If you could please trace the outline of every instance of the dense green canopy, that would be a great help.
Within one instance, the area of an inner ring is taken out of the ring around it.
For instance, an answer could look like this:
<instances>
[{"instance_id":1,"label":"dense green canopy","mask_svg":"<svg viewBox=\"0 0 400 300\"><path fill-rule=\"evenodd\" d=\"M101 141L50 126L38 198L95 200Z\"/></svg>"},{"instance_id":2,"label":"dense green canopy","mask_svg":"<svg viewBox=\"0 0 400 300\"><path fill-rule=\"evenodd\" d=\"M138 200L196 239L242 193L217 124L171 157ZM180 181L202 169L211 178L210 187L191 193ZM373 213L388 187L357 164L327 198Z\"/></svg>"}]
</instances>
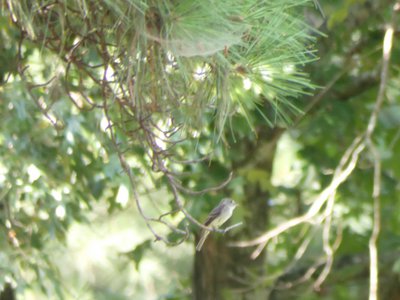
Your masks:
<instances>
[{"instance_id":1,"label":"dense green canopy","mask_svg":"<svg viewBox=\"0 0 400 300\"><path fill-rule=\"evenodd\" d=\"M400 6L396 1L362 1L348 0L323 2L303 0L239 1L50 0L36 1L2 0L0 19L0 209L0 287L4 288L0 298L13 294L22 299L211 299L378 299L389 299L399 293L399 238L400 124L400 78L397 16ZM193 246L208 212L224 197L231 197L239 203L230 224L241 224L222 235L220 230L214 229L201 252L195 253Z\"/></svg>"}]
</instances>

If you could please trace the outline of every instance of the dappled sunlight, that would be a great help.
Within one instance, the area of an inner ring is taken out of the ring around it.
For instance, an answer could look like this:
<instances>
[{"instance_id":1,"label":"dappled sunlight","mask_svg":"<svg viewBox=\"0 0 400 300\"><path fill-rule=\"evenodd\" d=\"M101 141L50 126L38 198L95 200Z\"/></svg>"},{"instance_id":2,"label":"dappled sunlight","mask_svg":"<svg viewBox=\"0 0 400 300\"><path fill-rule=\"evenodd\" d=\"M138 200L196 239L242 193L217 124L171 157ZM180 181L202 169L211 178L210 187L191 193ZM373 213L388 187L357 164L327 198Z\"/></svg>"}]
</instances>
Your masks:
<instances>
[{"instance_id":1,"label":"dappled sunlight","mask_svg":"<svg viewBox=\"0 0 400 300\"><path fill-rule=\"evenodd\" d=\"M108 0L99 1L59 0L24 1L4 0L0 6L0 293L0 299L134 300L191 299L197 300L368 299L395 299L400 293L400 240L399 197L400 175L400 80L398 30L400 7L398 1L355 1L279 0L182 1Z\"/></svg>"},{"instance_id":2,"label":"dappled sunlight","mask_svg":"<svg viewBox=\"0 0 400 300\"><path fill-rule=\"evenodd\" d=\"M144 222L137 218L131 218L137 213L133 210L128 210L110 217L105 215L99 219L94 219L90 224L74 224L67 235L67 248L55 256L63 259L56 261L64 278L73 283L68 288L71 294L79 294L82 288L107 289L114 290L118 285L119 294L128 297L136 297L150 299L155 299L157 295L166 294L172 288L178 284L179 277L185 271L189 276L191 269L191 247L167 248L158 243L154 243L154 247L160 247L164 249L149 250L136 267L134 261L129 261L123 254L135 248L135 246L150 238L151 234L148 230L144 230ZM101 299L90 289L81 296L92 294L97 299ZM118 284L113 277L122 272L125 276L118 279ZM170 269L175 264L181 266Z\"/></svg>"}]
</instances>

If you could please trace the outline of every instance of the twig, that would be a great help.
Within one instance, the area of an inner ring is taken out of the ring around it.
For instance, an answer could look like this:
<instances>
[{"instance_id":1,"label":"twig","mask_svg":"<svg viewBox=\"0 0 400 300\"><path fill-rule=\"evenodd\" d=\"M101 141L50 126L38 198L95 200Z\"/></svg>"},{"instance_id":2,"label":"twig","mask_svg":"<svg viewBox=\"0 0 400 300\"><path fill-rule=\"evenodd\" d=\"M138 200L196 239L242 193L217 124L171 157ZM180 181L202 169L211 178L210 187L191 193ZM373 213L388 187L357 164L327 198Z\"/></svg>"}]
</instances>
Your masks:
<instances>
[{"instance_id":1,"label":"twig","mask_svg":"<svg viewBox=\"0 0 400 300\"><path fill-rule=\"evenodd\" d=\"M292 288L303 283L307 281L311 278L313 274L315 274L320 266L324 263L323 258L320 258L312 264L305 272L301 277L293 281L289 282L281 283L282 284L276 286L275 289L281 290L288 289Z\"/></svg>"},{"instance_id":2,"label":"twig","mask_svg":"<svg viewBox=\"0 0 400 300\"><path fill-rule=\"evenodd\" d=\"M246 247L258 245L257 249L252 253L251 258L253 259L257 258L270 239L300 224L310 222L316 216L331 194L335 192L338 187L345 181L355 168L360 154L365 147L364 143L360 143L360 137L357 137L342 157L341 162L335 172L336 174L332 180L330 185L322 191L305 214L301 216L291 219L283 223L257 238L249 241L244 241L231 244L238 247Z\"/></svg>"},{"instance_id":3,"label":"twig","mask_svg":"<svg viewBox=\"0 0 400 300\"><path fill-rule=\"evenodd\" d=\"M326 219L324 223L322 238L323 238L323 248L326 255L326 261L323 270L318 277L314 284L314 289L319 291L321 285L327 277L331 269L333 264L333 260L334 250L330 243L330 233L332 222L332 217L334 206L336 191L329 196L326 207L325 216L326 214Z\"/></svg>"},{"instance_id":4,"label":"twig","mask_svg":"<svg viewBox=\"0 0 400 300\"><path fill-rule=\"evenodd\" d=\"M373 228L372 233L369 240L370 264L370 282L369 299L374 300L378 299L378 289L379 285L378 278L378 258L377 241L379 236L381 219L380 212L380 202L381 180L381 164L380 157L379 153L371 141L369 147L374 157L374 172L373 195Z\"/></svg>"},{"instance_id":5,"label":"twig","mask_svg":"<svg viewBox=\"0 0 400 300\"><path fill-rule=\"evenodd\" d=\"M394 5L391 23L386 30L383 42L383 59L379 89L373 112L369 121L366 136L366 140L369 148L374 157L374 168L373 191L373 229L369 241L370 263L370 274L369 297L370 300L374 300L378 299L379 281L378 268L378 257L377 242L380 230L380 204L381 182L381 161L379 153L372 140L372 135L374 131L380 109L384 101L384 96L387 84L389 73L389 65L393 41L393 37L396 15L400 9L400 2L398 2Z\"/></svg>"},{"instance_id":6,"label":"twig","mask_svg":"<svg viewBox=\"0 0 400 300\"><path fill-rule=\"evenodd\" d=\"M232 179L233 172L231 172L228 177L227 179L217 186L206 188L202 190L196 191L191 190L184 187L175 181L175 184L177 188L183 192L184 192L191 195L203 195L203 194L215 191L220 190L228 184Z\"/></svg>"},{"instance_id":7,"label":"twig","mask_svg":"<svg viewBox=\"0 0 400 300\"><path fill-rule=\"evenodd\" d=\"M242 225L242 222L238 222L240 223L237 223L228 227L224 229L223 228L223 233L225 233L237 227Z\"/></svg>"},{"instance_id":8,"label":"twig","mask_svg":"<svg viewBox=\"0 0 400 300\"><path fill-rule=\"evenodd\" d=\"M174 196L175 202L180 210L190 222L205 230L212 232L226 233L228 231L225 229L219 229L211 227L206 226L201 223L192 216L184 207L182 200L181 200L179 195L178 190L174 182L173 176L169 174L166 174L167 177L169 181L172 192ZM234 227L241 225L241 223L237 223Z\"/></svg>"}]
</instances>

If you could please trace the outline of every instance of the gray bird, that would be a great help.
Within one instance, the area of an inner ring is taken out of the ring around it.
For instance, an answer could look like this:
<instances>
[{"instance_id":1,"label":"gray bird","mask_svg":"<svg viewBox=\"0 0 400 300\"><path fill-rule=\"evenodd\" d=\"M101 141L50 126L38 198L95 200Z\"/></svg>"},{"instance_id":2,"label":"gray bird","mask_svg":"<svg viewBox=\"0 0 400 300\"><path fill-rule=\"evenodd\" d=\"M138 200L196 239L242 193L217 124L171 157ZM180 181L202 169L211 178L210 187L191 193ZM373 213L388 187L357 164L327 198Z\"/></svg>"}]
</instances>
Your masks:
<instances>
[{"instance_id":1,"label":"gray bird","mask_svg":"<svg viewBox=\"0 0 400 300\"><path fill-rule=\"evenodd\" d=\"M204 224L205 226L217 229L227 221L231 217L233 212L237 205L235 201L229 198L224 198L211 212L208 217ZM210 231L203 229L201 233L201 237L196 247L196 251L200 251L204 243L210 232Z\"/></svg>"}]
</instances>

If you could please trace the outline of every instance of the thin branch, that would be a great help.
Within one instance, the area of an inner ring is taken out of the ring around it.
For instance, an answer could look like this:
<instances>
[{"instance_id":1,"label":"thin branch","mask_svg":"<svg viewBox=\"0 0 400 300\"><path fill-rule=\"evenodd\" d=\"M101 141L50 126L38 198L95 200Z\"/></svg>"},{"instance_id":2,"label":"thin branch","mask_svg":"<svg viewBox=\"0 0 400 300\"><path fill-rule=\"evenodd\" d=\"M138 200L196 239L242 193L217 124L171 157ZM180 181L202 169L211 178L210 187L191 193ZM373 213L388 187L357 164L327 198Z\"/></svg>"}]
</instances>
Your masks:
<instances>
[{"instance_id":1,"label":"thin branch","mask_svg":"<svg viewBox=\"0 0 400 300\"><path fill-rule=\"evenodd\" d=\"M332 245L330 239L330 234L332 223L332 218L335 206L334 207L335 196L336 192L329 197L325 212L326 218L324 223L323 234L323 247L326 257L326 259L324 267L317 279L315 281L313 286L316 291L321 291L321 286L328 276L332 268L334 259L334 254L340 245L342 240L342 233L343 229L340 223L337 226L336 238Z\"/></svg>"},{"instance_id":2,"label":"thin branch","mask_svg":"<svg viewBox=\"0 0 400 300\"><path fill-rule=\"evenodd\" d=\"M370 275L369 296L369 300L374 300L378 299L379 283L379 274L377 242L379 235L381 223L380 208L381 178L381 159L378 151L372 140L372 135L376 126L378 115L385 98L384 96L389 76L389 65L393 41L393 36L395 25L396 14L400 9L400 2L397 2L393 8L393 13L391 23L386 30L383 42L383 59L380 84L378 93L373 112L369 121L366 136L368 147L373 155L374 159L373 201L373 229L369 241L370 263Z\"/></svg>"},{"instance_id":3,"label":"thin branch","mask_svg":"<svg viewBox=\"0 0 400 300\"><path fill-rule=\"evenodd\" d=\"M320 258L312 264L305 272L304 275L299 278L295 280L290 282L286 282L276 286L275 289L280 290L289 289L301 284L311 279L312 276L317 272L319 268L324 262L323 258Z\"/></svg>"},{"instance_id":4,"label":"thin branch","mask_svg":"<svg viewBox=\"0 0 400 300\"><path fill-rule=\"evenodd\" d=\"M238 223L237 223L228 227L224 229L223 228L223 233L225 233L237 227L242 225L244 223L240 222Z\"/></svg>"},{"instance_id":5,"label":"thin branch","mask_svg":"<svg viewBox=\"0 0 400 300\"><path fill-rule=\"evenodd\" d=\"M143 210L140 202L140 198L138 194L135 181L129 165L128 164L123 154L120 149L115 137L114 132L111 125L112 123L111 118L109 114L109 107L107 103L107 98L104 94L103 98L104 104L103 104L105 116L106 116L109 128L110 136L111 141L118 156L121 165L123 169L128 176L129 180L131 186L134 199L139 212L146 224L146 225L155 237L156 241L161 240L167 244L171 243L165 238L159 235L154 229L150 223L150 221L155 222L157 219L150 218L146 216ZM164 221L158 220L158 222L166 225L169 227ZM186 231L184 236L188 236L188 231ZM106 73L104 72L103 76L105 77ZM105 84L105 80L103 80L103 84ZM104 68L107 69L107 64ZM105 90L103 87L103 94Z\"/></svg>"},{"instance_id":6,"label":"thin branch","mask_svg":"<svg viewBox=\"0 0 400 300\"><path fill-rule=\"evenodd\" d=\"M192 195L203 195L203 194L211 192L220 190L223 188L232 180L233 172L231 172L228 177L227 179L217 186L206 188L202 190L196 191L194 191L190 189L184 187L174 180L176 187L183 192Z\"/></svg>"},{"instance_id":7,"label":"thin branch","mask_svg":"<svg viewBox=\"0 0 400 300\"><path fill-rule=\"evenodd\" d=\"M55 77L52 78L46 82L41 84L32 84L28 83L27 77L24 72L30 67L28 66L22 67L22 45L25 38L24 34L22 33L18 43L18 47L17 58L18 59L17 66L17 71L21 78L23 83L24 84L29 95L36 104L39 109L45 117L52 125L56 130L60 130L63 126L59 124L58 120L53 116L48 115L48 109L42 105L32 91L34 88L46 86L52 82Z\"/></svg>"},{"instance_id":8,"label":"thin branch","mask_svg":"<svg viewBox=\"0 0 400 300\"><path fill-rule=\"evenodd\" d=\"M173 158L170 158L170 161L179 164L194 164L202 162L207 160L210 159L210 154L208 154L203 157L198 159L184 160L177 160Z\"/></svg>"},{"instance_id":9,"label":"thin branch","mask_svg":"<svg viewBox=\"0 0 400 300\"><path fill-rule=\"evenodd\" d=\"M172 175L168 174L166 174L167 177L169 181L172 192L174 196L175 202L180 210L190 222L205 230L212 232L226 233L229 230L223 229L219 229L211 227L206 226L201 223L194 218L184 207L183 203L179 195L177 187L175 185L174 180ZM232 226L231 225L231 229L241 225L243 223L239 223Z\"/></svg>"},{"instance_id":10,"label":"thin branch","mask_svg":"<svg viewBox=\"0 0 400 300\"><path fill-rule=\"evenodd\" d=\"M378 258L377 241L379 236L380 230L381 221L380 210L380 202L381 180L381 161L379 153L371 141L369 148L373 154L374 158L374 172L373 195L373 228L372 233L369 240L370 264L370 281L369 300L374 300L378 299L378 291L379 285L378 278Z\"/></svg>"},{"instance_id":11,"label":"thin branch","mask_svg":"<svg viewBox=\"0 0 400 300\"><path fill-rule=\"evenodd\" d=\"M246 247L258 245L257 249L252 253L251 258L253 259L257 258L263 249L271 239L290 229L303 223L307 223L312 222L312 220L319 212L331 194L335 192L338 187L348 178L356 166L360 154L365 147L365 144L360 142L360 137L357 137L342 157L341 162L335 172L336 176L334 176L329 186L323 190L315 200L307 212L303 215L289 220L281 224L257 238L249 241L244 241L232 243L232 246L241 247Z\"/></svg>"},{"instance_id":12,"label":"thin branch","mask_svg":"<svg viewBox=\"0 0 400 300\"><path fill-rule=\"evenodd\" d=\"M330 243L330 234L332 222L332 217L334 206L336 191L329 196L326 207L325 214L326 218L324 224L322 237L323 239L323 247L326 257L326 261L323 269L314 284L314 289L318 291L320 290L320 287L327 277L332 267L333 263L333 259L334 251Z\"/></svg>"}]
</instances>

